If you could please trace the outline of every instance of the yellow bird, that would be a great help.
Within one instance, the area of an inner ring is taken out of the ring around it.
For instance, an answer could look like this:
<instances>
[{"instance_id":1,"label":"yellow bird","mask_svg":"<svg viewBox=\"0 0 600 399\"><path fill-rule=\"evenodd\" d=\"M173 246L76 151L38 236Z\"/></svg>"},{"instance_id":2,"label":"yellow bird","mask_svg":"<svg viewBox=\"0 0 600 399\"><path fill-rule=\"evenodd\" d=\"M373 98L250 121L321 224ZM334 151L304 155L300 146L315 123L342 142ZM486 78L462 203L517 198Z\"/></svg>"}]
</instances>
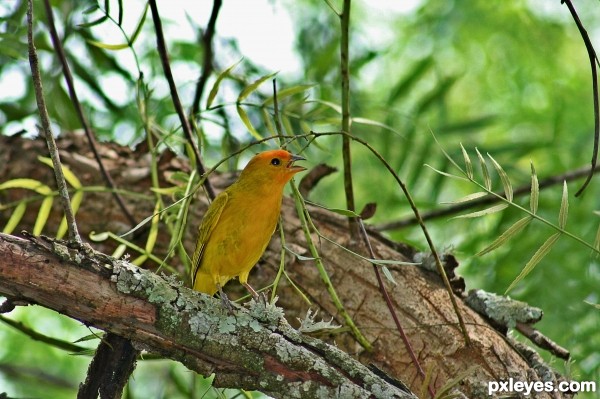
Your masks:
<instances>
[{"instance_id":1,"label":"yellow bird","mask_svg":"<svg viewBox=\"0 0 600 399\"><path fill-rule=\"evenodd\" d=\"M213 296L218 290L226 303L222 288L232 278L239 277L239 281L256 299L257 293L247 282L249 274L264 252L276 227L280 212L284 186L297 173L307 169L301 166L294 165L294 161L305 160L300 156L294 155L285 150L269 150L255 155L241 173L237 181L217 196L210 206L201 223L194 253L192 259L192 283L193 289Z\"/></svg>"}]
</instances>

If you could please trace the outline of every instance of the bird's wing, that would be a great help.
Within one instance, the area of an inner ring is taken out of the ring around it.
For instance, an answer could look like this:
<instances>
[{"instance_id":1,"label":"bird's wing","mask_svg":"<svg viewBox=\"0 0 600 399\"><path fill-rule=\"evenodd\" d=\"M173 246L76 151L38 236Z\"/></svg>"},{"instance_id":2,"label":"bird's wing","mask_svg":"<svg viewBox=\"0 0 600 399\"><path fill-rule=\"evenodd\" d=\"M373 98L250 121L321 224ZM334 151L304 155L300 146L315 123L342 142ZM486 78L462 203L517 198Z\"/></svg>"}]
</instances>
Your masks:
<instances>
[{"instance_id":1,"label":"bird's wing","mask_svg":"<svg viewBox=\"0 0 600 399\"><path fill-rule=\"evenodd\" d=\"M201 223L194 253L192 259L192 287L194 285L204 251L209 238L217 224L222 213L229 199L229 195L224 191L215 198L215 199L211 204Z\"/></svg>"}]
</instances>

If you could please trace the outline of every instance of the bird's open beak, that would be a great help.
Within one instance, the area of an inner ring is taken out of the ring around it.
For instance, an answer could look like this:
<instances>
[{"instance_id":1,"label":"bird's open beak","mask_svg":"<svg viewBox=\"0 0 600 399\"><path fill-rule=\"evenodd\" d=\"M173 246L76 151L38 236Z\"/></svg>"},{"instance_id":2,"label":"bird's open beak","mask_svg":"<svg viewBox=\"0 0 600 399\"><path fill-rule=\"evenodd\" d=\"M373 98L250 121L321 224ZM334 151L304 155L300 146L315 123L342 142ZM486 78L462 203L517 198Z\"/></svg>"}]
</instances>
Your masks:
<instances>
[{"instance_id":1,"label":"bird's open beak","mask_svg":"<svg viewBox=\"0 0 600 399\"><path fill-rule=\"evenodd\" d=\"M304 157L296 155L292 155L290 161L287 163L286 168L291 171L296 172L300 172L306 170L306 168L302 166L298 165L294 165L294 162L297 161L306 160Z\"/></svg>"}]
</instances>

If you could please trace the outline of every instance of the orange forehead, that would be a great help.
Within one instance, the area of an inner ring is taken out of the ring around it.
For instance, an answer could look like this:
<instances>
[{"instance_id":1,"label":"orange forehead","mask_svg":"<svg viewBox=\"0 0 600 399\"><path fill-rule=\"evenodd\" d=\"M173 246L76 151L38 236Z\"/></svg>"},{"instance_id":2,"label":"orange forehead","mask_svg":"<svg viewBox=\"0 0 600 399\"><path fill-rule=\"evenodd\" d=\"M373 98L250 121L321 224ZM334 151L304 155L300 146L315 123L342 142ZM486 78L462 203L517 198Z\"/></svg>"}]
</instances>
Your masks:
<instances>
[{"instance_id":1,"label":"orange forehead","mask_svg":"<svg viewBox=\"0 0 600 399\"><path fill-rule=\"evenodd\" d=\"M253 158L260 159L266 159L270 161L273 158L279 158L284 160L289 159L290 159L292 155L288 152L288 151L280 149L276 149L278 150L268 150L260 153L254 156L256 157Z\"/></svg>"}]
</instances>

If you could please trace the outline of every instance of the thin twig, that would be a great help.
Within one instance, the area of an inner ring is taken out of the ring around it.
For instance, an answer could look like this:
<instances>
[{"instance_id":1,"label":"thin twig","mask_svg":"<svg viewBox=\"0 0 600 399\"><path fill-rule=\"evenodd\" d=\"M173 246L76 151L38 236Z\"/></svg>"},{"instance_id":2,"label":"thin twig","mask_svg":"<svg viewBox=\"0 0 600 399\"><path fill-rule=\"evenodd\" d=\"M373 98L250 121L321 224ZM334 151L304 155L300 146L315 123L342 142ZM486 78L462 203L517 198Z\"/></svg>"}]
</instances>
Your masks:
<instances>
[{"instance_id":1,"label":"thin twig","mask_svg":"<svg viewBox=\"0 0 600 399\"><path fill-rule=\"evenodd\" d=\"M283 147L284 141L283 132L283 128L281 120L279 116L278 102L277 91L277 85L276 80L274 77L272 84L273 82L273 92L274 114L274 119L276 127L277 135L278 133L280 145L282 145Z\"/></svg>"},{"instance_id":2,"label":"thin twig","mask_svg":"<svg viewBox=\"0 0 600 399\"><path fill-rule=\"evenodd\" d=\"M574 20L584 42L589 59L591 69L592 77L593 103L594 109L594 121L595 125L594 130L594 144L590 168L586 179L581 188L576 192L575 197L580 196L588 185L593 177L597 162L600 137L600 114L598 94L598 80L596 64L598 60L595 50L587 32L584 27L571 1L572 0L561 0L561 4L565 2Z\"/></svg>"},{"instance_id":3,"label":"thin twig","mask_svg":"<svg viewBox=\"0 0 600 399\"><path fill-rule=\"evenodd\" d=\"M74 344L70 342L47 336L36 331L22 323L0 315L0 321L10 326L34 341L38 341L49 345L59 349L67 351L71 353L80 353L88 350L88 348Z\"/></svg>"},{"instance_id":4,"label":"thin twig","mask_svg":"<svg viewBox=\"0 0 600 399\"><path fill-rule=\"evenodd\" d=\"M190 119L193 119L199 113L200 105L200 101L202 97L206 83L213 70L213 39L215 32L216 23L220 9L222 5L222 0L213 0L213 6L207 26L202 36L203 56L202 71L197 84L191 111L190 114Z\"/></svg>"},{"instance_id":5,"label":"thin twig","mask_svg":"<svg viewBox=\"0 0 600 399\"><path fill-rule=\"evenodd\" d=\"M400 187L412 210L424 235L435 261L437 272L441 277L456 315L460 329L463 335L466 345L470 347L471 341L467 329L460 311L450 283L432 239L416 205L407 187L395 171L374 147L364 140L346 132L317 132L311 131L311 134L315 137L337 135L342 135L365 146L370 152L380 160L384 166L394 178Z\"/></svg>"},{"instance_id":6,"label":"thin twig","mask_svg":"<svg viewBox=\"0 0 600 399\"><path fill-rule=\"evenodd\" d=\"M157 39L157 47L160 57L164 73L169 85L172 99L174 107L178 115L185 136L192 147L196 160L197 170L200 176L205 175L205 170L199 149L193 136L191 126L186 116L178 94L171 69L160 17L155 0L149 0L153 20ZM213 188L208 179L204 179L204 186L210 199L214 199L216 195Z\"/></svg>"},{"instance_id":7,"label":"thin twig","mask_svg":"<svg viewBox=\"0 0 600 399\"><path fill-rule=\"evenodd\" d=\"M97 149L95 137L84 113L75 89L74 80L69 67L63 47L55 26L51 5L49 0L44 0L45 10L52 41L58 57L61 63L65 79L69 92L69 94L77 115L84 130L91 150L98 165L101 173L108 187L112 190L111 193L117 203L132 226L136 226L137 222L131 213L127 208L123 199L119 193L115 191L116 186L110 175L105 167Z\"/></svg>"},{"instance_id":8,"label":"thin twig","mask_svg":"<svg viewBox=\"0 0 600 399\"><path fill-rule=\"evenodd\" d=\"M81 243L81 238L78 231L74 215L72 211L69 194L62 168L58 151L51 128L48 114L43 93L42 81L40 72L38 59L34 43L33 34L33 0L28 0L27 19L28 53L37 105L40 116L42 131L45 136L52 162L62 207L66 218L70 241Z\"/></svg>"},{"instance_id":9,"label":"thin twig","mask_svg":"<svg viewBox=\"0 0 600 399\"><path fill-rule=\"evenodd\" d=\"M341 27L340 55L341 77L341 85L342 131L351 133L350 94L349 48L349 34L350 16L351 0L344 0L343 10L340 15ZM346 208L354 213L355 205L352 178L351 166L352 164L351 160L350 139L346 136L342 136L342 143L344 186L346 201ZM358 232L357 220L353 217L348 217L351 237L356 237Z\"/></svg>"},{"instance_id":10,"label":"thin twig","mask_svg":"<svg viewBox=\"0 0 600 399\"><path fill-rule=\"evenodd\" d=\"M416 355L415 354L409 339L404 330L399 320L388 292L383 281L379 267L374 263L372 263L373 268L377 279L380 291L382 294L393 320L410 357L418 372L422 379L426 380L426 375ZM358 218L358 222L362 238L366 245L371 259L377 259L373 249L363 222L361 218ZM429 383L427 387L432 398L435 397L435 393Z\"/></svg>"},{"instance_id":11,"label":"thin twig","mask_svg":"<svg viewBox=\"0 0 600 399\"><path fill-rule=\"evenodd\" d=\"M452 215L477 207L494 204L500 202L505 193L503 192L496 192L497 195L490 195L466 202L456 204L443 209L438 209L422 213L421 216L423 220L431 220ZM562 185L564 181L568 182L582 178L589 174L589 167L583 167L565 173L560 175L552 176L544 179L539 182L539 188L544 189L556 185ZM386 231L398 229L419 224L417 219L413 216L407 218L371 226L372 229L379 231ZM513 193L514 198L530 193L531 187L530 182L515 189ZM596 166L592 172L594 174L600 172L600 167Z\"/></svg>"}]
</instances>

